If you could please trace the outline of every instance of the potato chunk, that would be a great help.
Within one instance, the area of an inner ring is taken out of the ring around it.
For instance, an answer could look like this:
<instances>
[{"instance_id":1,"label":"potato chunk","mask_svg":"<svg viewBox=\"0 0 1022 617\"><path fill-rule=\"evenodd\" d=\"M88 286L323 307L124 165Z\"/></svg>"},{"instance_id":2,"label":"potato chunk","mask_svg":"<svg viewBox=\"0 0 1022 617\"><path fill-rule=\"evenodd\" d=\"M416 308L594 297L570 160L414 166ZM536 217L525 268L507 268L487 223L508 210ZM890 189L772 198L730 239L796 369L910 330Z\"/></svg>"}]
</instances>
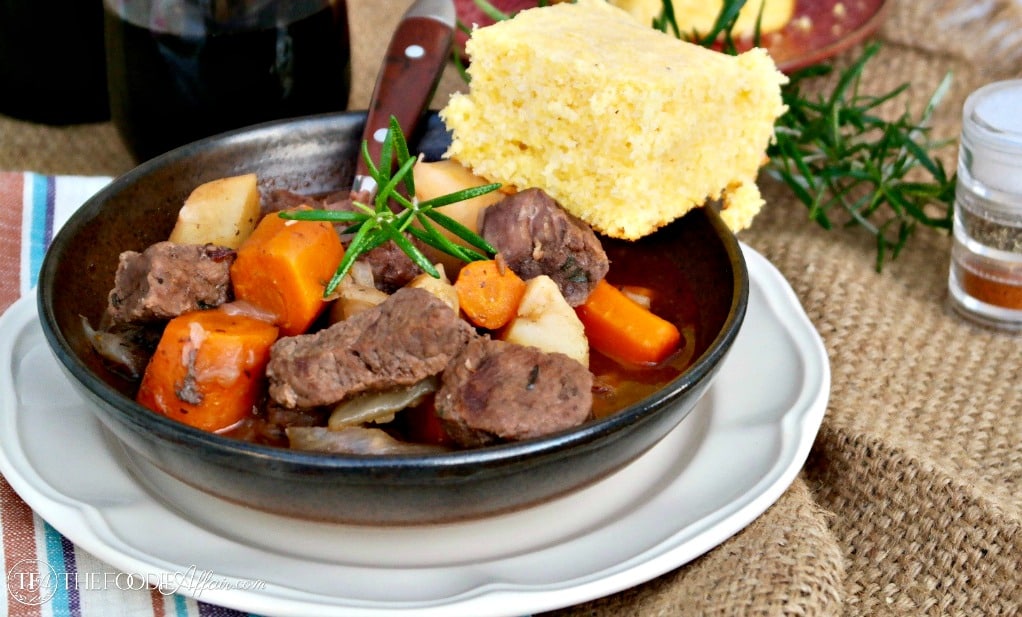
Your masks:
<instances>
[{"instance_id":1,"label":"potato chunk","mask_svg":"<svg viewBox=\"0 0 1022 617\"><path fill-rule=\"evenodd\" d=\"M501 337L505 341L536 347L548 352L559 352L569 356L588 366L589 362L589 347L583 325L573 309L567 302L554 281L545 274L529 280L516 315L504 330Z\"/></svg>"},{"instance_id":2,"label":"potato chunk","mask_svg":"<svg viewBox=\"0 0 1022 617\"><path fill-rule=\"evenodd\" d=\"M436 266L441 275L441 278L435 278L427 273L421 273L411 280L406 286L414 288L420 288L428 291L452 308L455 313L459 312L460 307L458 294L454 286L445 274L445 269L442 263L436 264Z\"/></svg>"},{"instance_id":3,"label":"potato chunk","mask_svg":"<svg viewBox=\"0 0 1022 617\"><path fill-rule=\"evenodd\" d=\"M412 170L416 189L416 196L420 201L424 201L466 189L487 185L488 181L474 174L467 168L454 160L442 160L433 162L417 162ZM478 234L480 212L486 207L500 200L506 195L498 190L481 196L444 206L439 210ZM451 234L446 234L460 243L461 241Z\"/></svg>"},{"instance_id":4,"label":"potato chunk","mask_svg":"<svg viewBox=\"0 0 1022 617\"><path fill-rule=\"evenodd\" d=\"M251 233L260 217L260 198L257 186L257 175L252 173L207 182L195 188L186 200L179 212L176 224L169 237L169 241L185 244L213 244L236 249Z\"/></svg>"},{"instance_id":5,"label":"potato chunk","mask_svg":"<svg viewBox=\"0 0 1022 617\"><path fill-rule=\"evenodd\" d=\"M420 202L439 197L462 190L487 185L488 181L474 174L467 168L454 160L442 160L433 162L418 161L412 169L416 190L416 197ZM507 195L499 190L481 196L443 206L437 209L474 232L478 234L482 210L502 199ZM427 254L432 259L443 264L453 279L464 264L458 259L432 249L427 249ZM438 230L453 242L468 247L467 243L442 227L437 226Z\"/></svg>"},{"instance_id":6,"label":"potato chunk","mask_svg":"<svg viewBox=\"0 0 1022 617\"><path fill-rule=\"evenodd\" d=\"M329 309L329 323L334 323L342 321L382 303L388 298L388 294L376 288L371 265L364 261L355 261L347 275L340 282L335 293L336 297Z\"/></svg>"}]
</instances>

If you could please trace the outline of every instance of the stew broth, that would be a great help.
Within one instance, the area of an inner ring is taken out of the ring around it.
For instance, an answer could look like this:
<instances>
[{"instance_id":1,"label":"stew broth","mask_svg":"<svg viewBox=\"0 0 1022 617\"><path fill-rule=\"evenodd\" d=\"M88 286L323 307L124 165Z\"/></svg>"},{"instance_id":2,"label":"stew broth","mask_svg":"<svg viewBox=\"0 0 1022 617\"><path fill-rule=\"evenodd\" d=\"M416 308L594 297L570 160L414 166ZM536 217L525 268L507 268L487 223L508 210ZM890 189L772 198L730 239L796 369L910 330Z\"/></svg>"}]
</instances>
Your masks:
<instances>
[{"instance_id":1,"label":"stew broth","mask_svg":"<svg viewBox=\"0 0 1022 617\"><path fill-rule=\"evenodd\" d=\"M590 370L594 376L593 416L603 418L647 398L683 373L706 348L709 342L702 334L700 308L693 285L687 276L684 264L653 246L600 238L612 264L606 280L616 286L638 286L652 291L651 311L676 325L682 334L683 340L677 351L657 366L645 366L623 363L590 348ZM223 434L259 444L287 447L288 443L282 422L293 425L325 425L330 410L268 410L264 405L252 416ZM392 423L375 425L403 441L450 445L442 436L423 428L422 416L433 412L431 398L418 407L399 412Z\"/></svg>"}]
</instances>

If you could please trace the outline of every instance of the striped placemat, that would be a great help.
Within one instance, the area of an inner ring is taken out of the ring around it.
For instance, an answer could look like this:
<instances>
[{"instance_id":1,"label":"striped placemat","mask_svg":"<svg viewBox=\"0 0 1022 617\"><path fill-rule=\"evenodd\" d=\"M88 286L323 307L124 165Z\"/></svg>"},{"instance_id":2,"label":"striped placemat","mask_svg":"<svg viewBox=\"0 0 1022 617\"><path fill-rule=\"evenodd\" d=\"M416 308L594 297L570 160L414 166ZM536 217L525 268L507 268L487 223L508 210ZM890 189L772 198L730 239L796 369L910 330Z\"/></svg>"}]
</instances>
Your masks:
<instances>
[{"instance_id":1,"label":"striped placemat","mask_svg":"<svg viewBox=\"0 0 1022 617\"><path fill-rule=\"evenodd\" d=\"M0 477L0 520L2 547L0 554L0 614L12 617L196 617L236 617L244 613L199 601L187 596L151 588L147 583L147 573L124 573L105 563L75 545L32 511L4 479ZM21 297L33 293L45 251L54 234L73 212L92 195L109 182L110 178L99 176L57 176L23 172L0 172L0 313ZM196 572L180 572L181 580L186 584Z\"/></svg>"}]
</instances>

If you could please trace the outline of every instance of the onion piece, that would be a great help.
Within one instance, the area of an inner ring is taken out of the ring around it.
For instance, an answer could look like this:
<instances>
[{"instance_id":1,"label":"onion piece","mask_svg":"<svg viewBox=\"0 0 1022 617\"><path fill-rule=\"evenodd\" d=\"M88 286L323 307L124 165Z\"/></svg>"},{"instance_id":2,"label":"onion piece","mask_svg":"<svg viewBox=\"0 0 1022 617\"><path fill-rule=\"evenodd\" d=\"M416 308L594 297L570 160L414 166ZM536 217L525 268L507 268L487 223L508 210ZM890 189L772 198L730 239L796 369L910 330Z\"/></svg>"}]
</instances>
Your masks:
<instances>
[{"instance_id":1,"label":"onion piece","mask_svg":"<svg viewBox=\"0 0 1022 617\"><path fill-rule=\"evenodd\" d=\"M247 301L241 300L235 300L220 305L219 309L232 316L245 316L250 317L271 323L277 322L278 316L275 314Z\"/></svg>"},{"instance_id":2,"label":"onion piece","mask_svg":"<svg viewBox=\"0 0 1022 617\"><path fill-rule=\"evenodd\" d=\"M342 279L331 299L335 301L330 305L329 316L329 322L334 323L347 319L359 313L372 308L382 303L388 298L388 294L376 288L371 266L367 263L360 261L355 261L346 277Z\"/></svg>"},{"instance_id":3,"label":"onion piece","mask_svg":"<svg viewBox=\"0 0 1022 617\"><path fill-rule=\"evenodd\" d=\"M337 430L345 427L356 426L369 422L381 423L391 421L395 413L407 407L416 405L427 395L436 391L438 387L438 378L430 377L412 385L384 391L368 393L342 401L335 406L328 421L328 427L332 430Z\"/></svg>"},{"instance_id":4,"label":"onion piece","mask_svg":"<svg viewBox=\"0 0 1022 617\"><path fill-rule=\"evenodd\" d=\"M619 288L622 293L636 303L650 311L652 303L651 290L646 289L633 286L623 286Z\"/></svg>"},{"instance_id":5,"label":"onion piece","mask_svg":"<svg viewBox=\"0 0 1022 617\"><path fill-rule=\"evenodd\" d=\"M92 327L89 321L84 315L79 315L85 336L97 353L115 366L118 371L133 379L139 379L147 366L160 332L144 326L122 325L110 330L97 330Z\"/></svg>"},{"instance_id":6,"label":"onion piece","mask_svg":"<svg viewBox=\"0 0 1022 617\"><path fill-rule=\"evenodd\" d=\"M444 452L448 450L440 446L410 443L397 440L381 429L356 427L347 427L337 430L332 430L325 427L288 427L286 431L292 449L337 454L366 454L370 455L391 454L431 454Z\"/></svg>"}]
</instances>

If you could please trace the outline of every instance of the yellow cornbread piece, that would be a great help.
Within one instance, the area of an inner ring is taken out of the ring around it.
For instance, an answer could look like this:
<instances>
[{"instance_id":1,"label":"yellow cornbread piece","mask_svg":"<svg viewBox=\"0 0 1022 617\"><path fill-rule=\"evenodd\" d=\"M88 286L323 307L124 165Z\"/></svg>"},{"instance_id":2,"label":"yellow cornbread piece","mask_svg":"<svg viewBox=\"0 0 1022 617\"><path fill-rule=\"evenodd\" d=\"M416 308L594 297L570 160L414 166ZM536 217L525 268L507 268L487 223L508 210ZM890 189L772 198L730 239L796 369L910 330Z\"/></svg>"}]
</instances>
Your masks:
<instances>
[{"instance_id":1,"label":"yellow cornbread piece","mask_svg":"<svg viewBox=\"0 0 1022 617\"><path fill-rule=\"evenodd\" d=\"M643 25L602 0L579 0L520 12L515 18L475 30L467 44L471 82L468 93L456 93L440 113L453 137L447 154L487 179L520 188L541 187L569 211L606 236L639 239L709 200L723 200L722 218L736 231L747 227L763 203L755 181L773 133L774 121L785 110L779 88L786 80L764 50L755 49L738 56L730 56L687 43Z\"/></svg>"},{"instance_id":2,"label":"yellow cornbread piece","mask_svg":"<svg viewBox=\"0 0 1022 617\"><path fill-rule=\"evenodd\" d=\"M751 36L755 33L756 25L762 9L762 18L760 24L760 33L765 34L782 29L793 17L796 0L748 0L740 12L731 34L737 36ZM682 32L705 34L711 30L723 6L723 0L673 0L674 14ZM663 9L663 0L609 0L610 3L626 11L643 24L649 26L654 18L659 17Z\"/></svg>"}]
</instances>

